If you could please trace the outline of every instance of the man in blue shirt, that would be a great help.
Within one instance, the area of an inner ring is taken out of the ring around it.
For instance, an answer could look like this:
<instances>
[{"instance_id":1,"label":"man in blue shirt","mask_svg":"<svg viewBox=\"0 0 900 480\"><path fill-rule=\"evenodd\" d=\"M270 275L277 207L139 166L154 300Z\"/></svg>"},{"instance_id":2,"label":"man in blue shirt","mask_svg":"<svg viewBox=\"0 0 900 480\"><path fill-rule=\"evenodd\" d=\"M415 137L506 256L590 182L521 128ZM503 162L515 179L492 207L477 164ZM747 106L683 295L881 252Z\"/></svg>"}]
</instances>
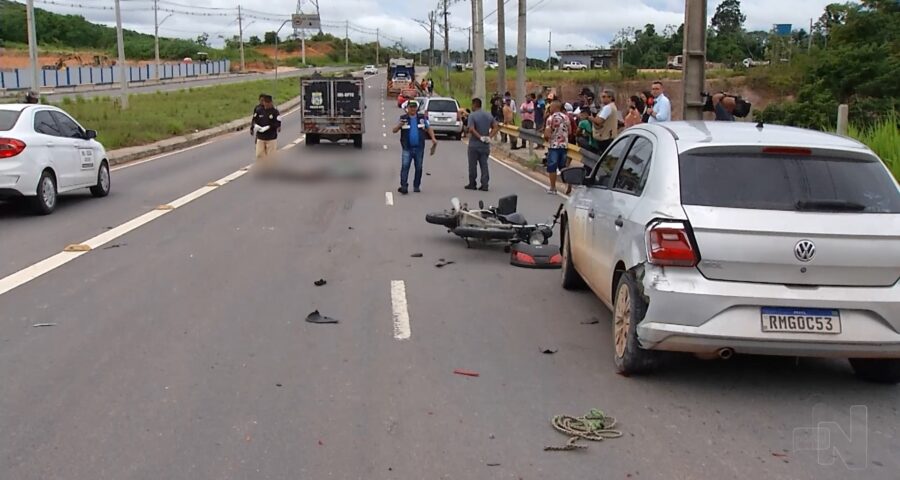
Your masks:
<instances>
[{"instance_id":1,"label":"man in blue shirt","mask_svg":"<svg viewBox=\"0 0 900 480\"><path fill-rule=\"evenodd\" d=\"M648 123L655 123L671 121L671 103L664 93L662 83L656 80L652 85L651 91L654 98L654 102L652 107L648 111L649 116Z\"/></svg>"},{"instance_id":2,"label":"man in blue shirt","mask_svg":"<svg viewBox=\"0 0 900 480\"><path fill-rule=\"evenodd\" d=\"M421 192L420 188L423 170L425 139L426 133L432 142L432 155L437 147L437 143L434 132L425 116L418 112L418 103L414 100L408 100L406 107L407 113L401 116L399 122L393 129L393 133L401 132L402 161L399 192L404 195L408 193L408 176L411 165L415 165L415 173L413 185L414 192Z\"/></svg>"}]
</instances>

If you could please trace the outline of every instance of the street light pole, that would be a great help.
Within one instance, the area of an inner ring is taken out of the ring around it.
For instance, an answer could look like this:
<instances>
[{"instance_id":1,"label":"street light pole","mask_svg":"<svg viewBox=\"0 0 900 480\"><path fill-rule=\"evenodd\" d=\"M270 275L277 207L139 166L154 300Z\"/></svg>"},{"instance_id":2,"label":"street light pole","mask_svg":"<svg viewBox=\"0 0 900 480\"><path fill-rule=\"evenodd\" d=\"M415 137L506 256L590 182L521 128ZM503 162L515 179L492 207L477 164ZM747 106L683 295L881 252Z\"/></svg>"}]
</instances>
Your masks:
<instances>
[{"instance_id":1,"label":"street light pole","mask_svg":"<svg viewBox=\"0 0 900 480\"><path fill-rule=\"evenodd\" d=\"M155 54L155 61L154 80L159 81L160 76L159 73L160 65L159 42L159 33L158 10L158 0L154 0L154 32Z\"/></svg>"},{"instance_id":2,"label":"street light pole","mask_svg":"<svg viewBox=\"0 0 900 480\"><path fill-rule=\"evenodd\" d=\"M279 64L278 63L278 46L280 30L288 23L293 20L289 19L283 22L276 32L275 43L275 52L274 56L275 66L275 75L274 77L275 81L275 85L274 90L277 91L278 71Z\"/></svg>"}]
</instances>

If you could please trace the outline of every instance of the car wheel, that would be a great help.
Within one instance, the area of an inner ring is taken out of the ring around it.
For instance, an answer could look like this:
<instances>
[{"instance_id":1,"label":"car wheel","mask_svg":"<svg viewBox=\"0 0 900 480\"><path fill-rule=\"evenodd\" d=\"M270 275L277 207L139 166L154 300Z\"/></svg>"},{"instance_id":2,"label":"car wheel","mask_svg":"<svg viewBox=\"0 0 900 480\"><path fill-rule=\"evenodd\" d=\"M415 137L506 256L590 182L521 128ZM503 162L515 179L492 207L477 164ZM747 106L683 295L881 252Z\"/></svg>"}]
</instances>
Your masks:
<instances>
[{"instance_id":1,"label":"car wheel","mask_svg":"<svg viewBox=\"0 0 900 480\"><path fill-rule=\"evenodd\" d=\"M32 200L32 205L35 212L41 215L51 214L54 210L57 202L57 188L55 178L49 170L42 173L38 184L36 196Z\"/></svg>"},{"instance_id":2,"label":"car wheel","mask_svg":"<svg viewBox=\"0 0 900 480\"><path fill-rule=\"evenodd\" d=\"M616 291L613 314L614 361L617 373L627 376L649 372L655 367L657 352L641 349L637 333L637 325L643 318L648 308L636 281L630 272L626 272L621 275Z\"/></svg>"},{"instance_id":3,"label":"car wheel","mask_svg":"<svg viewBox=\"0 0 900 480\"><path fill-rule=\"evenodd\" d=\"M96 185L89 189L94 197L104 197L108 195L110 190L111 184L109 168L106 162L103 160L98 172L98 180Z\"/></svg>"},{"instance_id":4,"label":"car wheel","mask_svg":"<svg viewBox=\"0 0 900 480\"><path fill-rule=\"evenodd\" d=\"M858 358L851 358L849 361L857 377L871 382L889 384L895 384L900 383L900 359L880 359Z\"/></svg>"},{"instance_id":5,"label":"car wheel","mask_svg":"<svg viewBox=\"0 0 900 480\"><path fill-rule=\"evenodd\" d=\"M567 228L566 229L562 252L562 288L569 290L576 290L583 289L586 285L580 274L576 271L572 257L570 241L570 234Z\"/></svg>"}]
</instances>

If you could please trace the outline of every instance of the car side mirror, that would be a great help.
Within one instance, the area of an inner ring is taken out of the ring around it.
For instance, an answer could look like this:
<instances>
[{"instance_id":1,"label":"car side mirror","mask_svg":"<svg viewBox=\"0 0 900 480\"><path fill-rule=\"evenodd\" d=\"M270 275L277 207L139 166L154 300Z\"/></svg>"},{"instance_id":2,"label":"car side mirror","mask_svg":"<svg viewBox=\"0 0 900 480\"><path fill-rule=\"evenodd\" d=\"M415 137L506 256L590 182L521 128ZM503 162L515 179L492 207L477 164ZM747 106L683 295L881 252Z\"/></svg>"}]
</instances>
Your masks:
<instances>
[{"instance_id":1,"label":"car side mirror","mask_svg":"<svg viewBox=\"0 0 900 480\"><path fill-rule=\"evenodd\" d=\"M584 185L586 176L584 168L580 167L570 167L562 170L561 175L563 182L569 185Z\"/></svg>"},{"instance_id":2,"label":"car side mirror","mask_svg":"<svg viewBox=\"0 0 900 480\"><path fill-rule=\"evenodd\" d=\"M85 131L85 138L89 140L97 137L97 131L93 130L90 129Z\"/></svg>"}]
</instances>

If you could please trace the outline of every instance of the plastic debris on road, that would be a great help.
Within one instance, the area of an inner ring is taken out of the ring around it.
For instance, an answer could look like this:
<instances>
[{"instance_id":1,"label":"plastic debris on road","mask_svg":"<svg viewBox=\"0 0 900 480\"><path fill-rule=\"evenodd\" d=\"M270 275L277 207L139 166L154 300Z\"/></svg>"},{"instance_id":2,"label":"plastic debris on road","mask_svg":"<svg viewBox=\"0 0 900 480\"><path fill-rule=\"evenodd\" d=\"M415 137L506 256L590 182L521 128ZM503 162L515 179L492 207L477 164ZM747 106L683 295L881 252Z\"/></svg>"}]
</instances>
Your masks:
<instances>
[{"instance_id":1,"label":"plastic debris on road","mask_svg":"<svg viewBox=\"0 0 900 480\"><path fill-rule=\"evenodd\" d=\"M461 369L455 369L453 373L459 375L474 377L478 377L481 375L477 372Z\"/></svg>"},{"instance_id":2,"label":"plastic debris on road","mask_svg":"<svg viewBox=\"0 0 900 480\"><path fill-rule=\"evenodd\" d=\"M305 321L311 323L324 324L333 323L335 324L340 322L336 319L321 315L319 311L315 310L306 317Z\"/></svg>"},{"instance_id":3,"label":"plastic debris on road","mask_svg":"<svg viewBox=\"0 0 900 480\"><path fill-rule=\"evenodd\" d=\"M32 327L50 327L58 325L55 323L35 323L37 324L33 324Z\"/></svg>"},{"instance_id":4,"label":"plastic debris on road","mask_svg":"<svg viewBox=\"0 0 900 480\"><path fill-rule=\"evenodd\" d=\"M324 279L320 279L314 282L315 287L316 286L322 286L327 284L327 281Z\"/></svg>"}]
</instances>

